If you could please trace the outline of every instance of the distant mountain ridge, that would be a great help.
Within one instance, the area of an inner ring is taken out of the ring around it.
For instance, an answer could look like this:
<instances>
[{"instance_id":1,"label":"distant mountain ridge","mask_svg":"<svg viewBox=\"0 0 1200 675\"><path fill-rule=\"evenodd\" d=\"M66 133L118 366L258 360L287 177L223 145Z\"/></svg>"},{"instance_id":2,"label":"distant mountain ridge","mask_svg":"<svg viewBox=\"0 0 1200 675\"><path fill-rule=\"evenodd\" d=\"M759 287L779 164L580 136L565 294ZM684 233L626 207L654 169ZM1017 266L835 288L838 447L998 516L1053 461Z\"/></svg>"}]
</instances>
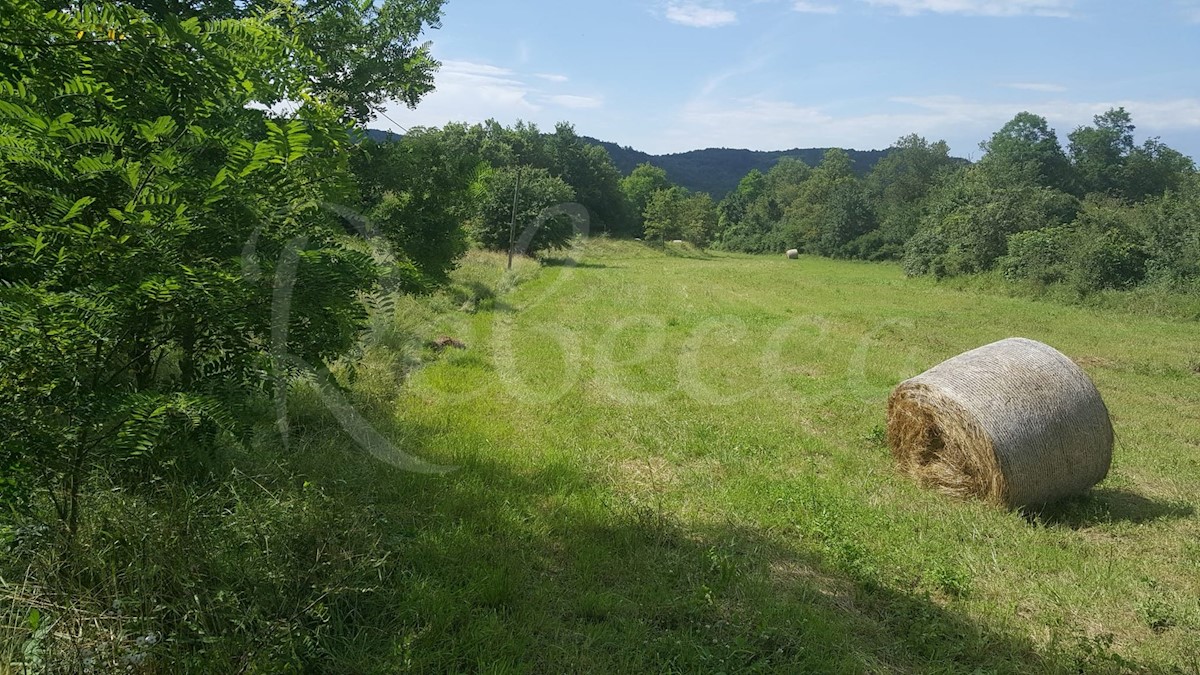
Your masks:
<instances>
[{"instance_id":1,"label":"distant mountain ridge","mask_svg":"<svg viewBox=\"0 0 1200 675\"><path fill-rule=\"evenodd\" d=\"M653 155L613 143L584 136L585 142L601 146L607 150L619 170L627 176L638 164L649 163L664 170L672 182L694 191L708 192L718 201L735 189L742 178L755 169L765 172L769 170L783 157L794 157L813 167L818 165L829 148L799 148L777 151L756 151L741 149L713 148L661 155ZM860 177L866 175L890 150L860 150L846 149L854 170Z\"/></svg>"},{"instance_id":2,"label":"distant mountain ridge","mask_svg":"<svg viewBox=\"0 0 1200 675\"><path fill-rule=\"evenodd\" d=\"M813 167L817 166L828 148L811 148L774 151L756 151L741 149L714 148L662 155L653 155L628 147L582 135L584 142L604 147L623 175L628 175L639 164L648 163L663 169L672 182L693 191L706 192L718 201L735 189L742 178L752 170L769 171L782 157L794 157ZM860 176L865 176L890 150L859 150L847 149L854 171ZM400 133L370 129L366 133L374 140L380 142L399 139Z\"/></svg>"}]
</instances>

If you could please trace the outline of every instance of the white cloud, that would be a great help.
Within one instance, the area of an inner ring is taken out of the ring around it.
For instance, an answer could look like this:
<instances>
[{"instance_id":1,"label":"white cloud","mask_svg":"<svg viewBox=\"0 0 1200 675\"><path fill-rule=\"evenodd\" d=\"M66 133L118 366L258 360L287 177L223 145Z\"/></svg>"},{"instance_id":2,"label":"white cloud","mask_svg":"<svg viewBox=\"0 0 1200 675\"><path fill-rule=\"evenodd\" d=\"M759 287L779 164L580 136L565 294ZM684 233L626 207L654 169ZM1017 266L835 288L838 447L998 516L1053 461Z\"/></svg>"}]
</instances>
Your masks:
<instances>
[{"instance_id":1,"label":"white cloud","mask_svg":"<svg viewBox=\"0 0 1200 675\"><path fill-rule=\"evenodd\" d=\"M948 119L980 120L992 124L1006 122L1019 111L1026 110L1044 117L1061 132L1069 132L1077 126L1091 123L1093 117L1113 108L1125 107L1139 130L1165 131L1170 130L1200 129L1200 99L1192 98L1153 101L1121 100L1098 101L1092 102L1070 101L994 103L975 102L956 96L932 96L928 97L899 97L891 100L925 110L928 114Z\"/></svg>"},{"instance_id":2,"label":"white cloud","mask_svg":"<svg viewBox=\"0 0 1200 675\"><path fill-rule=\"evenodd\" d=\"M459 60L444 59L436 77L436 89L422 100L415 110L393 105L374 125L382 127L442 126L448 122L479 123L491 118L507 123L522 119L548 126L571 116L571 111L592 110L604 106L603 96L564 92L561 88L570 81L566 75L547 73L522 73L487 63Z\"/></svg>"},{"instance_id":3,"label":"white cloud","mask_svg":"<svg viewBox=\"0 0 1200 675\"><path fill-rule=\"evenodd\" d=\"M737 22L736 12L718 7L704 5L693 2L681 2L673 1L667 6L665 17L671 22L690 27L705 28L710 28L728 25Z\"/></svg>"},{"instance_id":4,"label":"white cloud","mask_svg":"<svg viewBox=\"0 0 1200 675\"><path fill-rule=\"evenodd\" d=\"M821 14L834 14L838 13L839 9L837 5L820 2L813 2L806 0L796 0L793 4L793 9L798 12L804 13Z\"/></svg>"},{"instance_id":5,"label":"white cloud","mask_svg":"<svg viewBox=\"0 0 1200 675\"><path fill-rule=\"evenodd\" d=\"M1001 86L1012 89L1030 91L1052 93L1059 93L1066 92L1067 88L1061 85L1050 83L1008 83Z\"/></svg>"},{"instance_id":6,"label":"white cloud","mask_svg":"<svg viewBox=\"0 0 1200 675\"><path fill-rule=\"evenodd\" d=\"M927 138L948 140L956 153L968 157L978 145L1019 112L1026 110L1043 116L1058 130L1061 141L1078 125L1091 124L1093 116L1122 105L1130 112L1139 131L1148 136L1168 132L1200 132L1200 99L1188 98L1160 101L1119 100L1087 102L1054 101L1048 102L1015 101L1006 103L976 101L957 96L895 97L873 106L880 112L861 114L842 114L836 106L806 105L760 97L736 99L697 99L686 105L669 124L669 131L658 133L650 128L642 139L629 139L639 149L651 152L676 152L707 147L721 147L777 150L798 147L848 147L860 149L886 148L901 136L915 132Z\"/></svg>"},{"instance_id":7,"label":"white cloud","mask_svg":"<svg viewBox=\"0 0 1200 675\"><path fill-rule=\"evenodd\" d=\"M904 15L915 15L923 13L953 14L1003 17L1027 15L1053 17L1067 17L1071 15L1076 0L865 0L869 5L893 9Z\"/></svg>"},{"instance_id":8,"label":"white cloud","mask_svg":"<svg viewBox=\"0 0 1200 675\"><path fill-rule=\"evenodd\" d=\"M553 95L545 97L545 100L560 107L572 109L591 109L603 106L603 98L596 96L564 95Z\"/></svg>"},{"instance_id":9,"label":"white cloud","mask_svg":"<svg viewBox=\"0 0 1200 675\"><path fill-rule=\"evenodd\" d=\"M541 109L538 105L529 100L529 87L514 71L484 63L448 60L443 62L436 76L436 89L420 106L425 109L454 108L459 101L470 100L475 103L467 108L473 110L486 110L490 107L523 111L529 113Z\"/></svg>"}]
</instances>

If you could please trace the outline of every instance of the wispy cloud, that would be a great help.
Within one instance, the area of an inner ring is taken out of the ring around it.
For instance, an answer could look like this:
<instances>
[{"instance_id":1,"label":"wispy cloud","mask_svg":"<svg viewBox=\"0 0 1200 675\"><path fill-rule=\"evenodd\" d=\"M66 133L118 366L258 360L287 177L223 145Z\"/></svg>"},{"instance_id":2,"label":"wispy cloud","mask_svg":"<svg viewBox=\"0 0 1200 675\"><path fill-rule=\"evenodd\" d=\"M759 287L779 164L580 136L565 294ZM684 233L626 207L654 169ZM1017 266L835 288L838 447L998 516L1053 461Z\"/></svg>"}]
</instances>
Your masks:
<instances>
[{"instance_id":1,"label":"wispy cloud","mask_svg":"<svg viewBox=\"0 0 1200 675\"><path fill-rule=\"evenodd\" d=\"M834 14L838 13L839 9L838 5L822 2L814 2L806 0L796 0L793 4L793 9L798 12L804 13L821 14Z\"/></svg>"},{"instance_id":2,"label":"wispy cloud","mask_svg":"<svg viewBox=\"0 0 1200 675\"><path fill-rule=\"evenodd\" d=\"M896 97L892 101L913 106L935 116L945 119L976 120L987 123L989 127L1005 122L1018 112L1028 110L1045 117L1051 124L1062 130L1070 130L1079 125L1091 123L1093 117L1113 108L1122 107L1127 109L1139 129L1157 131L1200 129L1200 98L1182 98L1166 100L1133 100L1018 102L1002 103L973 101L959 96L930 96L926 97Z\"/></svg>"},{"instance_id":3,"label":"wispy cloud","mask_svg":"<svg viewBox=\"0 0 1200 675\"><path fill-rule=\"evenodd\" d=\"M1011 89L1039 92L1052 93L1059 93L1066 92L1067 88L1061 85L1050 83L1020 82L1018 83L1007 83L1001 86Z\"/></svg>"},{"instance_id":4,"label":"wispy cloud","mask_svg":"<svg viewBox=\"0 0 1200 675\"><path fill-rule=\"evenodd\" d=\"M901 136L914 132L932 139L947 139L958 153L966 155L1020 111L1027 110L1043 116L1060 131L1060 137L1110 108L1123 106L1130 112L1140 131L1150 133L1200 131L1200 98L1184 98L1169 100L1054 101L1044 102L1015 100L1008 102L980 101L958 96L895 97L879 102L874 113L844 115L836 105L805 105L760 96L736 99L696 99L684 106L671 123L670 130L641 141L643 151L674 152L704 147L728 147L773 150L795 147L850 147L863 149L887 147Z\"/></svg>"},{"instance_id":5,"label":"wispy cloud","mask_svg":"<svg viewBox=\"0 0 1200 675\"><path fill-rule=\"evenodd\" d=\"M1076 3L1075 0L865 0L869 5L893 9L904 15L915 15L925 13L950 14L1003 17L1024 16L1070 17Z\"/></svg>"},{"instance_id":6,"label":"wispy cloud","mask_svg":"<svg viewBox=\"0 0 1200 675\"><path fill-rule=\"evenodd\" d=\"M408 110L398 106L392 107L380 124L393 120L396 125L413 126L441 126L450 121L477 123L492 118L510 122L521 118L550 125L568 115L570 111L601 108L605 103L602 95L566 92L564 85L570 81L566 75L545 73L525 73L483 62L444 59L436 77L436 90L424 98L416 110Z\"/></svg>"},{"instance_id":7,"label":"wispy cloud","mask_svg":"<svg viewBox=\"0 0 1200 675\"><path fill-rule=\"evenodd\" d=\"M681 2L673 1L668 4L664 16L671 22L686 26L700 28L713 28L733 24L738 20L736 12L716 6L700 4L695 2Z\"/></svg>"},{"instance_id":8,"label":"wispy cloud","mask_svg":"<svg viewBox=\"0 0 1200 675\"><path fill-rule=\"evenodd\" d=\"M448 60L443 62L436 79L436 93L458 97L469 95L482 103L494 104L499 106L522 108L530 112L535 111L540 107L528 100L529 89L525 82L512 70L484 63L466 61Z\"/></svg>"}]
</instances>

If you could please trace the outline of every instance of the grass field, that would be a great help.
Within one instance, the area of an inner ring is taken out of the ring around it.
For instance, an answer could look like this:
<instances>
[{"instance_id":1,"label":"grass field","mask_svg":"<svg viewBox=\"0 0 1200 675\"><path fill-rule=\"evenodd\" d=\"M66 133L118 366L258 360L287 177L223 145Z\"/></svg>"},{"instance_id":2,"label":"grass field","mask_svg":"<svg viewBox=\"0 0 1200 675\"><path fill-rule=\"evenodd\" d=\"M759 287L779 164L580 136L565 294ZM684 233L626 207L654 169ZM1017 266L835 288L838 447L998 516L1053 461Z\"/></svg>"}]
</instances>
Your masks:
<instances>
[{"instance_id":1,"label":"grass field","mask_svg":"<svg viewBox=\"0 0 1200 675\"><path fill-rule=\"evenodd\" d=\"M931 281L905 279L894 266L697 253L598 240L474 313L429 314L422 329L466 342L415 372L397 406L394 432L399 449L457 470L440 477L406 473L359 460L346 438L316 440L308 446L306 476L369 515L394 556L387 581L396 590L389 623L362 634L361 668L503 672L666 671L963 672L1200 672L1200 326L944 288ZM1016 514L923 491L894 472L884 440L885 397L896 383L950 356L997 339L1018 335L1045 341L1078 360L1094 379L1112 411L1119 444L1110 478L1090 495L1041 514ZM386 655L376 642L391 635Z\"/></svg>"},{"instance_id":2,"label":"grass field","mask_svg":"<svg viewBox=\"0 0 1200 675\"><path fill-rule=\"evenodd\" d=\"M1142 306L1103 310L1004 296L978 282L952 285L904 277L896 266L706 253L599 239L541 267L526 258L506 275L502 255L471 253L447 290L426 298L376 297L363 352L332 369L347 389L338 398L301 381L290 396L291 444L285 448L269 428L228 457L212 457L209 481L98 482L86 495L89 518L66 566L26 527L0 565L0 672L128 671L133 672L824 672L1200 673L1200 322L1160 318ZM1111 477L1088 495L1039 513L1013 513L924 491L894 471L885 439L885 399L896 383L962 351L1011 335L1044 340L1078 361L1093 377L1112 411L1118 442ZM442 474L402 470L407 456L455 469ZM466 344L437 353L428 342L442 335ZM1168 298L1170 313L1189 304Z\"/></svg>"}]
</instances>

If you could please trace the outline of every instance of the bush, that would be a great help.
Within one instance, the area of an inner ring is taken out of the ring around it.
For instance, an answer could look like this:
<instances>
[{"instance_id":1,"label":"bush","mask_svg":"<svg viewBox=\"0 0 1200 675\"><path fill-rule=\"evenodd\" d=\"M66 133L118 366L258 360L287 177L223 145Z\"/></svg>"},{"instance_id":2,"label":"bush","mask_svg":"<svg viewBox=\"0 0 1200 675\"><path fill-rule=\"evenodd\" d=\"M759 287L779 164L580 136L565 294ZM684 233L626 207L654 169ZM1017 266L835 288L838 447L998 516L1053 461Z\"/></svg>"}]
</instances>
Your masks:
<instances>
[{"instance_id":1,"label":"bush","mask_svg":"<svg viewBox=\"0 0 1200 675\"><path fill-rule=\"evenodd\" d=\"M905 246L902 266L907 276L919 276L929 274L939 277L944 275L944 265L942 259L946 250L946 241L939 228L931 228L920 231L910 239Z\"/></svg>"},{"instance_id":2,"label":"bush","mask_svg":"<svg viewBox=\"0 0 1200 675\"><path fill-rule=\"evenodd\" d=\"M1080 293L1105 289L1129 288L1145 278L1145 254L1143 250L1144 236L1138 224L1139 210L1112 199L1097 196L1087 199L1074 223L1074 229L1077 234L1068 253L1067 263L1070 269L1070 281Z\"/></svg>"},{"instance_id":3,"label":"bush","mask_svg":"<svg viewBox=\"0 0 1200 675\"><path fill-rule=\"evenodd\" d=\"M1069 223L1078 211L1078 202L1071 196L1058 190L1037 186L1020 177L973 167L948 178L930 198L928 214L922 221L922 230L937 229L944 247L940 252L930 248L937 239L925 238L917 245L931 261L921 265L915 260L913 270L922 267L928 270L936 266L951 275L976 273L990 270L999 259L1007 254L1008 237L1016 233Z\"/></svg>"},{"instance_id":4,"label":"bush","mask_svg":"<svg viewBox=\"0 0 1200 675\"><path fill-rule=\"evenodd\" d=\"M1142 228L1146 237L1145 248L1148 258L1148 275L1157 281L1180 286L1190 280L1200 279L1200 177L1193 177L1180 190L1169 192L1160 199L1148 204L1141 209Z\"/></svg>"},{"instance_id":5,"label":"bush","mask_svg":"<svg viewBox=\"0 0 1200 675\"><path fill-rule=\"evenodd\" d=\"M1145 277L1145 256L1141 248L1118 230L1111 229L1096 233L1081 232L1069 261L1071 282L1081 293L1104 289L1119 289L1133 287Z\"/></svg>"},{"instance_id":6,"label":"bush","mask_svg":"<svg viewBox=\"0 0 1200 675\"><path fill-rule=\"evenodd\" d=\"M1069 273L1068 252L1072 244L1074 232L1070 227L1052 227L1012 234L1008 239L1008 255L999 260L998 266L1004 276L1010 279L1028 279L1043 284L1049 284L1065 281Z\"/></svg>"}]
</instances>

